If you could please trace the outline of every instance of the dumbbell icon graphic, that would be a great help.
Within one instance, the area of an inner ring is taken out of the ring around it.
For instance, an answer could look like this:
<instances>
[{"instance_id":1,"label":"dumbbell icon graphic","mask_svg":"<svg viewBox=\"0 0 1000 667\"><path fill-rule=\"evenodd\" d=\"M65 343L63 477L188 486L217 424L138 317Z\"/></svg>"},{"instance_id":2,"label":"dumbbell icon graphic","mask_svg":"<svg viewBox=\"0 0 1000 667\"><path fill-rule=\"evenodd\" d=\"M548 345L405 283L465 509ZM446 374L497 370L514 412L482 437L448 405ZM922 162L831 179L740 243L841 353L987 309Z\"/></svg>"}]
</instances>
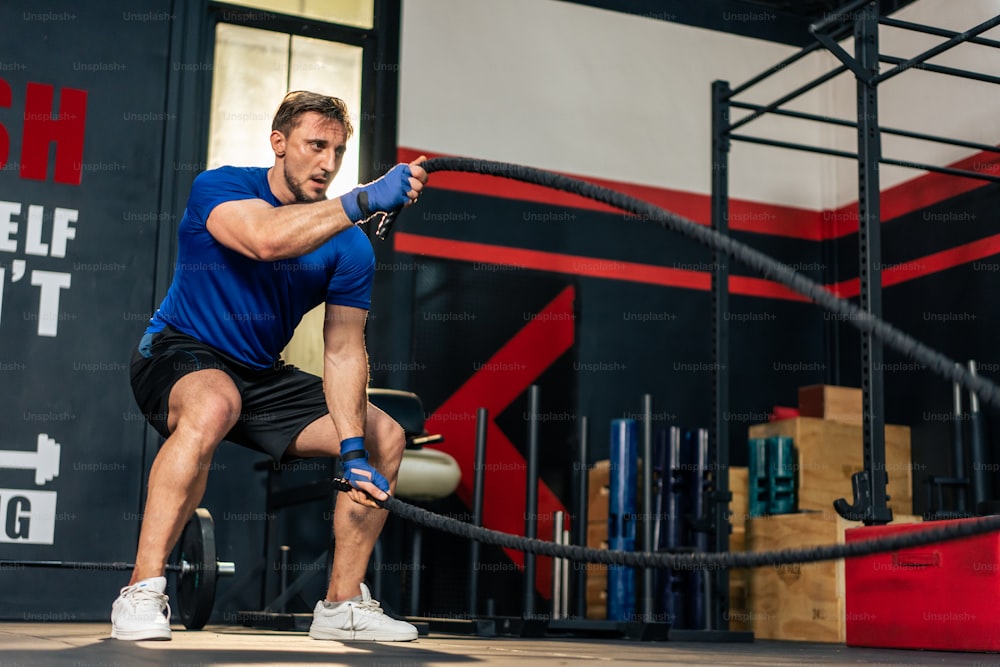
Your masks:
<instances>
[{"instance_id":1,"label":"dumbbell icon graphic","mask_svg":"<svg viewBox=\"0 0 1000 667\"><path fill-rule=\"evenodd\" d=\"M60 451L61 447L59 443L41 432L37 438L37 448L34 452L24 451L0 450L0 469L33 469L35 473L35 484L40 486L51 480L59 474Z\"/></svg>"}]
</instances>

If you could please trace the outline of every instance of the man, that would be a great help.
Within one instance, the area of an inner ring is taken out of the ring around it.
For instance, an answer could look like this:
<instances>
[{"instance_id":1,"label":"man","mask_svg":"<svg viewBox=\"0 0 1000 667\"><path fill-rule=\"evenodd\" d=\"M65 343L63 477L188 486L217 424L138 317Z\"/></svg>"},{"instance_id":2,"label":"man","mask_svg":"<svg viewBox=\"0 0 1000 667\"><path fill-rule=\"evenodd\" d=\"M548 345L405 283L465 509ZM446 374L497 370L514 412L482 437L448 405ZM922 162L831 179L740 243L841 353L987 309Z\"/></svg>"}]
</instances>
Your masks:
<instances>
[{"instance_id":1,"label":"man","mask_svg":"<svg viewBox=\"0 0 1000 667\"><path fill-rule=\"evenodd\" d=\"M406 641L418 636L413 625L386 617L363 583L368 561L387 514L372 499L384 500L393 490L405 443L401 427L367 400L368 362L364 334L374 272L374 251L358 224L376 213L415 203L428 175L417 163L397 165L381 178L330 201L325 193L339 170L352 127L342 100L300 90L287 95L275 113L270 140L275 157L272 168L224 167L202 173L195 179L179 229L178 258L171 287L131 359L132 392L149 421L166 438L152 465L134 572L112 608L112 637L127 640L171 638L164 574L165 561L203 495L214 450L223 439L282 458L340 455L352 502L337 502L334 517L335 550L327 597L316 604L310 635L316 639ZM304 313L325 301L323 379L284 364L279 357Z\"/></svg>"}]
</instances>

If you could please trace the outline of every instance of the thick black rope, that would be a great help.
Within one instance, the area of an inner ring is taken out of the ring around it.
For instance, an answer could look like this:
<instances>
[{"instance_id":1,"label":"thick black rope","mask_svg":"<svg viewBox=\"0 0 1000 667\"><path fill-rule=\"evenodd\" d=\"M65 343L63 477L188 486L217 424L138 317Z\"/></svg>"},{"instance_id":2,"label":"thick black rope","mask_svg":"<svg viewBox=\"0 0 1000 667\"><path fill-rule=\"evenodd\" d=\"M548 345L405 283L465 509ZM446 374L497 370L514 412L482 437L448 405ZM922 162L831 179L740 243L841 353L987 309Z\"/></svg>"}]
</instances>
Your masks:
<instances>
[{"instance_id":1,"label":"thick black rope","mask_svg":"<svg viewBox=\"0 0 1000 667\"><path fill-rule=\"evenodd\" d=\"M942 524L916 524L920 530L842 544L817 546L774 551L753 552L689 553L644 552L598 549L576 545L565 545L534 538L528 538L486 528L434 513L390 496L385 501L374 501L381 507L403 518L424 526L483 543L524 552L576 561L643 568L666 568L678 570L698 570L751 568L796 563L808 563L864 556L970 537L1000 530L1000 515ZM346 492L352 488L348 482L340 478L333 478L335 489Z\"/></svg>"},{"instance_id":2,"label":"thick black rope","mask_svg":"<svg viewBox=\"0 0 1000 667\"><path fill-rule=\"evenodd\" d=\"M595 200L635 214L638 220L653 221L741 262L749 267L799 293L846 320L862 332L871 334L889 346L975 393L985 402L1000 407L1000 386L967 371L964 367L848 301L837 297L820 285L786 265L715 230L616 191L559 174L521 165L456 157L441 157L427 160L422 165L427 172L452 171L475 173L511 179L565 191ZM991 516L962 522L924 526L917 531L842 544L763 552L694 553L632 552L567 545L503 533L433 513L390 496L379 506L418 524L484 543L529 553L584 562L643 568L695 569L748 568L795 563L807 563L863 556L969 537L1000 530L1000 516ZM333 480L340 490L349 490L350 486L342 480Z\"/></svg>"},{"instance_id":3,"label":"thick black rope","mask_svg":"<svg viewBox=\"0 0 1000 667\"><path fill-rule=\"evenodd\" d=\"M468 172L516 180L564 191L607 204L636 215L638 221L652 221L736 260L757 271L766 278L776 281L801 294L850 323L863 333L869 333L904 355L928 367L939 375L955 382L978 395L985 402L1000 408L1000 387L985 378L973 374L963 365L934 350L884 321L863 310L849 301L836 296L819 284L784 264L707 226L701 225L648 203L608 188L545 170L514 164L458 157L430 158L421 165L428 173L444 171Z\"/></svg>"},{"instance_id":4,"label":"thick black rope","mask_svg":"<svg viewBox=\"0 0 1000 667\"><path fill-rule=\"evenodd\" d=\"M917 524L921 529L911 532L841 544L762 552L683 553L643 552L598 549L575 545L564 545L535 538L527 538L473 525L414 506L391 496L380 505L399 516L424 526L488 544L524 552L582 562L607 564L641 568L666 568L678 570L750 568L795 563L806 563L864 556L974 536L1000 529L1000 515L947 524Z\"/></svg>"}]
</instances>

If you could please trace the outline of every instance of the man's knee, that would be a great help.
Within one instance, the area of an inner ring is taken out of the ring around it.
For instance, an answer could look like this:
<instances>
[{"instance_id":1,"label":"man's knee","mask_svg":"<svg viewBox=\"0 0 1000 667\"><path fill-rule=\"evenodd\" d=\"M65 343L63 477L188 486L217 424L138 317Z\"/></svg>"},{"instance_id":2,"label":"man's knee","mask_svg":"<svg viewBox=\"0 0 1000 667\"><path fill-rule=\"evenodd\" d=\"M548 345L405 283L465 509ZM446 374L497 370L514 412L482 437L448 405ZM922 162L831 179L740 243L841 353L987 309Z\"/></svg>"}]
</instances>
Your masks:
<instances>
[{"instance_id":1,"label":"man's knee","mask_svg":"<svg viewBox=\"0 0 1000 667\"><path fill-rule=\"evenodd\" d=\"M211 434L218 435L219 439L231 430L238 420L241 408L240 400L226 396L206 397L200 405L193 409L188 409L182 419L206 435Z\"/></svg>"},{"instance_id":2,"label":"man's knee","mask_svg":"<svg viewBox=\"0 0 1000 667\"><path fill-rule=\"evenodd\" d=\"M401 426L394 420L381 412L379 417L372 426L372 435L370 439L374 448L379 452L380 458L391 460L401 458L406 444L405 434Z\"/></svg>"},{"instance_id":3,"label":"man's knee","mask_svg":"<svg viewBox=\"0 0 1000 667\"><path fill-rule=\"evenodd\" d=\"M209 454L238 421L242 405L240 395L228 377L197 377L193 374L179 381L171 393L170 408L171 433L181 431L188 437L200 442Z\"/></svg>"}]
</instances>

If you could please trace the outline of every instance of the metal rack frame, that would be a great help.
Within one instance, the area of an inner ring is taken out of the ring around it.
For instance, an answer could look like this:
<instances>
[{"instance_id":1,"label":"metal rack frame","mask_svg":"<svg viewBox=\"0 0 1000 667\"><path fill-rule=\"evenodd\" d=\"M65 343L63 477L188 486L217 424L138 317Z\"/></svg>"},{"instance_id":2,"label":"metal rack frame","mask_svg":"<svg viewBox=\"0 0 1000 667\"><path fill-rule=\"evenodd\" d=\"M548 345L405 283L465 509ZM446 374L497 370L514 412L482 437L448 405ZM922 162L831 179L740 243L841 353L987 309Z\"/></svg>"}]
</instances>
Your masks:
<instances>
[{"instance_id":1,"label":"metal rack frame","mask_svg":"<svg viewBox=\"0 0 1000 667\"><path fill-rule=\"evenodd\" d=\"M712 83L712 164L711 223L714 230L728 234L728 187L729 153L733 141L811 152L855 160L858 164L859 263L860 305L866 312L882 317L880 257L879 163L999 183L1000 177L966 170L888 158L882 155L881 136L887 134L998 153L998 146L880 126L878 118L878 85L916 66L925 71L1000 85L1000 77L956 68L927 64L928 60L964 42L1000 49L1000 41L984 38L978 35L1000 24L1000 15L961 33L882 16L876 0L857 0L809 27L816 41L733 89L726 80ZM868 334L862 336L863 444L864 470L853 477L853 503L838 498L834 506L842 516L874 526L890 522L893 516L886 503L883 352L881 343ZM717 252L715 259L712 286L713 405L714 410L713 459L717 474L714 510L710 514L716 551L729 549L728 484L730 432L725 416L729 409L728 365L730 340L727 314L729 305L728 266ZM735 133L736 130L767 114L857 128L858 149L856 153ZM840 65L764 106L736 101L735 97L811 53L824 47L840 61ZM853 72L857 87L857 122L782 109L785 104L845 72ZM879 25L948 38L936 46L907 59L879 53ZM726 628L725 615L729 608L728 570L715 572L714 590L714 628ZM853 57L837 41L853 33L854 39ZM733 123L729 116L733 108L751 111ZM894 66L880 73L880 63Z\"/></svg>"}]
</instances>

